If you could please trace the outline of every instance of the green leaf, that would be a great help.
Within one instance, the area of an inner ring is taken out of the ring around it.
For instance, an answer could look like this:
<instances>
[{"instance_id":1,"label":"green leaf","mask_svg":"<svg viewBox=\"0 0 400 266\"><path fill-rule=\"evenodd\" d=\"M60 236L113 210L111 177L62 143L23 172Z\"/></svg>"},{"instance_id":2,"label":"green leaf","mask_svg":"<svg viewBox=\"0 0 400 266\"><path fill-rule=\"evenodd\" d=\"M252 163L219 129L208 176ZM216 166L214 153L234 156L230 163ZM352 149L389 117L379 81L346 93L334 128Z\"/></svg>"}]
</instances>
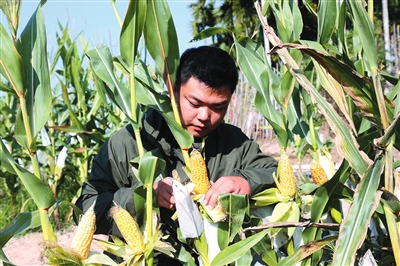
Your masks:
<instances>
[{"instance_id":1,"label":"green leaf","mask_svg":"<svg viewBox=\"0 0 400 266\"><path fill-rule=\"evenodd\" d=\"M136 187L134 191L134 196L135 212L135 218L137 222L142 229L145 224L146 224L147 216L147 207L151 208L153 213L157 214L158 216L160 215L159 208L157 202L156 194L151 192L152 196L152 206L149 205L149 202L147 197L149 192L143 185L139 185L141 186ZM153 223L156 222L154 217L152 217L153 221ZM149 184L150 188L152 189L152 184Z\"/></svg>"},{"instance_id":2,"label":"green leaf","mask_svg":"<svg viewBox=\"0 0 400 266\"><path fill-rule=\"evenodd\" d=\"M135 212L136 212L135 216L137 223L141 226L145 223L146 217L146 193L147 193L146 189L142 186L138 186L134 191L134 196ZM153 201L153 207L155 207L154 205L157 201L155 195L155 193L153 193L154 197L152 203Z\"/></svg>"},{"instance_id":3,"label":"green leaf","mask_svg":"<svg viewBox=\"0 0 400 266\"><path fill-rule=\"evenodd\" d=\"M3 91L7 93L8 94L15 96L17 96L14 90L11 86L10 84L7 84L2 81L0 81L0 91Z\"/></svg>"},{"instance_id":4,"label":"green leaf","mask_svg":"<svg viewBox=\"0 0 400 266\"><path fill-rule=\"evenodd\" d=\"M206 265L210 265L209 261L208 252L208 248L209 246L207 242L206 236L204 230L199 237L194 240L194 243L199 256L200 257L203 264Z\"/></svg>"},{"instance_id":5,"label":"green leaf","mask_svg":"<svg viewBox=\"0 0 400 266\"><path fill-rule=\"evenodd\" d=\"M393 107L388 103L383 94L383 89L379 72L377 49L376 48L376 43L373 26L364 7L361 2L355 1L348 1L353 15L354 19L353 23L355 28L359 34L361 44L366 58L367 66L367 71L370 72L372 77L376 96L379 109L379 120L383 126L383 129L386 129L394 115L393 112Z\"/></svg>"},{"instance_id":6,"label":"green leaf","mask_svg":"<svg viewBox=\"0 0 400 266\"><path fill-rule=\"evenodd\" d=\"M364 240L367 232L371 217L379 203L380 197L377 196L377 191L380 179L384 166L384 156L377 157L373 165L366 172L357 186L353 202L348 212L347 216L340 227L339 237L337 242L333 259L333 264L348 265L353 265L355 260L356 254L358 249Z\"/></svg>"},{"instance_id":7,"label":"green leaf","mask_svg":"<svg viewBox=\"0 0 400 266\"><path fill-rule=\"evenodd\" d=\"M287 1L279 1L275 2L275 0L273 4L271 3L270 5L272 10L275 17L277 30L277 34L281 40L285 43L290 42L291 29L287 29L286 24L285 26L286 20L285 16L284 18L284 13L281 6L282 2L283 2L284 5ZM289 18L290 22L293 19Z\"/></svg>"},{"instance_id":8,"label":"green leaf","mask_svg":"<svg viewBox=\"0 0 400 266\"><path fill-rule=\"evenodd\" d=\"M14 173L16 173L21 180L24 186L32 198L39 209L46 209L53 205L55 201L53 193L50 187L43 181L21 166L14 160L2 141L1 141L0 145L0 149L2 156L0 156L0 162L5 162L5 164L12 167Z\"/></svg>"},{"instance_id":9,"label":"green leaf","mask_svg":"<svg viewBox=\"0 0 400 266\"><path fill-rule=\"evenodd\" d=\"M293 30L292 37L293 41L300 39L303 28L303 21L302 14L299 8L299 5L294 3L296 2L294 0L291 5L291 9L293 20ZM284 1L290 3L292 2L289 1Z\"/></svg>"},{"instance_id":10,"label":"green leaf","mask_svg":"<svg viewBox=\"0 0 400 266\"><path fill-rule=\"evenodd\" d=\"M6 151L2 151L2 155L0 157L1 167L7 171L15 175L16 175L16 172L13 167L13 161L10 162L7 158L3 152L5 152L9 154L9 152L5 145L4 144L3 139L0 139L1 145L2 145L2 149L7 149Z\"/></svg>"},{"instance_id":11,"label":"green leaf","mask_svg":"<svg viewBox=\"0 0 400 266\"><path fill-rule=\"evenodd\" d=\"M370 68L378 68L378 63L377 59L378 59L375 39L373 26L363 5L362 1L353 1L347 0L346 2L350 8L354 19L353 21L355 29L357 29L358 35L365 54Z\"/></svg>"},{"instance_id":12,"label":"green leaf","mask_svg":"<svg viewBox=\"0 0 400 266\"><path fill-rule=\"evenodd\" d=\"M347 8L346 1L343 1L341 6L340 7L338 21L338 38L340 41L342 49L344 49L343 53L348 54L349 54L347 47L346 37L346 33L347 29L346 28L347 12Z\"/></svg>"},{"instance_id":13,"label":"green leaf","mask_svg":"<svg viewBox=\"0 0 400 266\"><path fill-rule=\"evenodd\" d=\"M283 202L287 201L291 198L290 197L280 194L278 189L276 187L272 187L264 190L251 197L251 199L254 203L255 206L259 207L264 206L268 206L282 201Z\"/></svg>"},{"instance_id":14,"label":"green leaf","mask_svg":"<svg viewBox=\"0 0 400 266\"><path fill-rule=\"evenodd\" d=\"M8 35L5 29L1 23L0 26L0 36L1 40L0 51L1 56L0 59L0 72L8 81L11 85L18 96L22 98L25 92L23 81L24 80L22 59L15 47L12 40Z\"/></svg>"},{"instance_id":15,"label":"green leaf","mask_svg":"<svg viewBox=\"0 0 400 266\"><path fill-rule=\"evenodd\" d=\"M381 188L382 193L381 197L381 201L385 203L385 208L387 208L393 213L397 215L400 215L400 200L394 194L387 190L383 188Z\"/></svg>"},{"instance_id":16,"label":"green leaf","mask_svg":"<svg viewBox=\"0 0 400 266\"><path fill-rule=\"evenodd\" d=\"M139 166L139 177L141 181L144 185L148 185L152 186L154 179L158 176L163 172L166 165L166 162L158 157L154 156L149 152L146 152L142 157Z\"/></svg>"},{"instance_id":17,"label":"green leaf","mask_svg":"<svg viewBox=\"0 0 400 266\"><path fill-rule=\"evenodd\" d=\"M40 226L40 217L39 212L37 209L36 211L30 212L19 213L13 220L11 223L1 230L0 231L0 248L2 249L6 244L14 235L22 232L28 229L31 229L36 228Z\"/></svg>"},{"instance_id":18,"label":"green leaf","mask_svg":"<svg viewBox=\"0 0 400 266\"><path fill-rule=\"evenodd\" d=\"M260 59L255 52L255 48L250 39L244 43L242 39L240 43L236 41L235 42L240 69L246 77L251 86L253 86L257 91L255 102L256 107L271 124L278 125L276 130L280 130L281 126L278 126L283 122L282 114L278 113L271 102L270 89L270 80L275 81L270 74L268 75L269 71L268 67ZM278 138L281 138L283 143L287 142L284 136L287 137L287 133L283 135L277 134ZM283 129L282 131L287 131Z\"/></svg>"},{"instance_id":19,"label":"green leaf","mask_svg":"<svg viewBox=\"0 0 400 266\"><path fill-rule=\"evenodd\" d=\"M85 80L81 80L85 77L81 77L82 66L81 65L82 63L76 55L79 52L75 51L74 51L70 61L68 68L71 70L66 72L69 74L66 78L71 80L71 86L73 86L75 90L76 96L75 94L76 100L76 108L78 109L79 113L86 113L88 108L85 95L85 90L82 86L81 84L85 84ZM77 50L75 45L73 45L73 50Z\"/></svg>"},{"instance_id":20,"label":"green leaf","mask_svg":"<svg viewBox=\"0 0 400 266\"><path fill-rule=\"evenodd\" d=\"M332 35L336 25L337 7L338 3L335 1L322 1L318 3L318 42L323 44L328 43Z\"/></svg>"},{"instance_id":21,"label":"green leaf","mask_svg":"<svg viewBox=\"0 0 400 266\"><path fill-rule=\"evenodd\" d=\"M383 147L387 147L392 139L393 135L397 132L397 134L399 134L400 122L400 113L398 113L394 120L392 122L386 130L384 134L377 144L378 146Z\"/></svg>"},{"instance_id":22,"label":"green leaf","mask_svg":"<svg viewBox=\"0 0 400 266\"><path fill-rule=\"evenodd\" d=\"M254 265L253 263L252 265L253 259L252 251L248 250L245 254L236 261L235 262L235 266Z\"/></svg>"},{"instance_id":23,"label":"green leaf","mask_svg":"<svg viewBox=\"0 0 400 266\"><path fill-rule=\"evenodd\" d=\"M337 236L331 236L324 239L316 241L311 242L306 245L302 246L298 249L297 249L295 253L287 257L282 260L277 264L278 266L291 265L295 265L301 261L315 252L321 249L332 242L337 239Z\"/></svg>"},{"instance_id":24,"label":"green leaf","mask_svg":"<svg viewBox=\"0 0 400 266\"><path fill-rule=\"evenodd\" d=\"M193 135L191 134L176 122L173 118L168 115L164 113L161 113L169 127L174 137L177 141L181 149L189 149L192 145L194 140L193 139Z\"/></svg>"},{"instance_id":25,"label":"green leaf","mask_svg":"<svg viewBox=\"0 0 400 266\"><path fill-rule=\"evenodd\" d=\"M158 111L172 116L172 107L171 100L165 89L161 83L157 80L151 79L151 75L146 67L142 61L135 68L135 75L136 81L135 85L136 89L136 99L138 103L145 106L150 107Z\"/></svg>"},{"instance_id":26,"label":"green leaf","mask_svg":"<svg viewBox=\"0 0 400 266\"><path fill-rule=\"evenodd\" d=\"M108 47L100 47L87 52L90 59L90 64L95 74L111 88L106 90L108 96L125 114L128 118L132 119L132 115L130 97L130 92L128 88L115 77L114 71L114 67L111 53Z\"/></svg>"},{"instance_id":27,"label":"green leaf","mask_svg":"<svg viewBox=\"0 0 400 266\"><path fill-rule=\"evenodd\" d=\"M280 202L275 205L274 209L269 221L272 222L276 222L287 221L286 218L288 218L288 215L292 207L292 202L288 201L286 202Z\"/></svg>"},{"instance_id":28,"label":"green leaf","mask_svg":"<svg viewBox=\"0 0 400 266\"><path fill-rule=\"evenodd\" d=\"M300 216L300 209L296 202L292 202L288 217L286 221L289 222L299 222ZM296 227L290 227L287 229L288 233L288 237L291 238L293 235L295 231Z\"/></svg>"},{"instance_id":29,"label":"green leaf","mask_svg":"<svg viewBox=\"0 0 400 266\"><path fill-rule=\"evenodd\" d=\"M156 1L148 1L147 14L144 32L146 47L152 57L155 61L156 71L162 75L168 87L172 87L175 81L176 70L178 66L180 57L178 40L172 16L168 4L166 0L160 0Z\"/></svg>"},{"instance_id":30,"label":"green leaf","mask_svg":"<svg viewBox=\"0 0 400 266\"><path fill-rule=\"evenodd\" d=\"M286 148L288 145L289 135L287 130L286 129L286 128L280 126L273 121L266 118L272 127L276 137L277 137L278 142L280 147L282 148Z\"/></svg>"},{"instance_id":31,"label":"green leaf","mask_svg":"<svg viewBox=\"0 0 400 266\"><path fill-rule=\"evenodd\" d=\"M211 27L202 31L193 37L193 38L190 42L198 41L201 40L206 39L213 36L217 34L222 34L231 33L231 31L223 27Z\"/></svg>"},{"instance_id":32,"label":"green leaf","mask_svg":"<svg viewBox=\"0 0 400 266\"><path fill-rule=\"evenodd\" d=\"M265 237L270 231L270 229L267 229L253 235L249 237L231 245L224 249L215 257L211 263L211 265L225 265L230 263L236 261L243 256L255 245Z\"/></svg>"},{"instance_id":33,"label":"green leaf","mask_svg":"<svg viewBox=\"0 0 400 266\"><path fill-rule=\"evenodd\" d=\"M272 266L276 266L279 260L276 252L271 244L271 238L267 237L262 238L257 244L253 246L253 249L260 255L262 259L267 265Z\"/></svg>"},{"instance_id":34,"label":"green leaf","mask_svg":"<svg viewBox=\"0 0 400 266\"><path fill-rule=\"evenodd\" d=\"M341 84L333 78L330 74L323 70L319 64L314 64L314 66L318 75L317 75L321 84L322 87L330 94L343 115L346 118L347 122L354 132L356 132L355 126L354 125L354 121L352 120L346 100L346 95L345 97L344 91Z\"/></svg>"},{"instance_id":35,"label":"green leaf","mask_svg":"<svg viewBox=\"0 0 400 266\"><path fill-rule=\"evenodd\" d=\"M219 247L224 248L228 246L229 242L232 242L234 238L242 227L244 221L245 215L249 213L249 202L246 195L230 194L226 194L220 195L219 200L223 208L229 215L228 221L224 222L224 223L228 224L229 239L224 239L222 244L221 242Z\"/></svg>"},{"instance_id":36,"label":"green leaf","mask_svg":"<svg viewBox=\"0 0 400 266\"><path fill-rule=\"evenodd\" d=\"M10 262L2 249L0 249L0 261L2 261L3 265L6 266L13 266L16 264L14 264L11 262Z\"/></svg>"},{"instance_id":37,"label":"green leaf","mask_svg":"<svg viewBox=\"0 0 400 266\"><path fill-rule=\"evenodd\" d=\"M22 1L23 0L3 0L1 1L0 2L0 8L6 16L7 20L8 20L9 28L12 33L13 37L15 37L17 32L19 22L20 12Z\"/></svg>"},{"instance_id":38,"label":"green leaf","mask_svg":"<svg viewBox=\"0 0 400 266\"><path fill-rule=\"evenodd\" d=\"M399 257L400 251L400 235L398 227L398 223L399 217L398 215L396 216L392 213L390 208L386 204L382 204L384 205L384 209L385 217L387 221L387 227L386 227L390 236L390 241L392 245L393 253L395 257L395 264L398 265L400 261L400 255Z\"/></svg>"},{"instance_id":39,"label":"green leaf","mask_svg":"<svg viewBox=\"0 0 400 266\"><path fill-rule=\"evenodd\" d=\"M24 135L27 130L31 131L32 143L26 143L32 147L25 147L25 148L34 150L35 140L36 136L47 122L51 113L52 97L50 82L50 78L48 62L47 41L46 36L45 23L40 5L32 16L17 42L17 49L22 58L25 77L24 85L26 89L25 101L26 105L26 111L29 118L29 129L25 128L28 125L20 126L16 126L16 138L22 135L22 139L18 140L21 144L25 143ZM18 119L16 123L22 123L22 120Z\"/></svg>"},{"instance_id":40,"label":"green leaf","mask_svg":"<svg viewBox=\"0 0 400 266\"><path fill-rule=\"evenodd\" d=\"M77 115L78 115L74 109L74 107L71 103L69 95L68 88L62 81L63 80L59 79L61 87L63 100L68 109L69 113L70 123L72 126L71 128L73 128L77 129L81 131L84 130L84 127L80 120L78 119Z\"/></svg>"},{"instance_id":41,"label":"green leaf","mask_svg":"<svg viewBox=\"0 0 400 266\"><path fill-rule=\"evenodd\" d=\"M376 111L378 108L376 96L373 88L372 81L362 76L348 65L334 57L327 54L326 51L321 50L321 46L313 42L301 42L308 46L299 46L295 44L289 44L290 47L298 49L312 57L315 61L322 67L338 82L342 85L342 87L353 100L354 102L364 113L366 117L372 117L377 115Z\"/></svg>"},{"instance_id":42,"label":"green leaf","mask_svg":"<svg viewBox=\"0 0 400 266\"><path fill-rule=\"evenodd\" d=\"M135 66L134 65L135 59L138 53L138 44L143 32L144 25L146 16L147 1L130 1L129 3L127 12L123 23L121 32L120 37L120 46L121 56L126 63L131 67Z\"/></svg>"}]
</instances>

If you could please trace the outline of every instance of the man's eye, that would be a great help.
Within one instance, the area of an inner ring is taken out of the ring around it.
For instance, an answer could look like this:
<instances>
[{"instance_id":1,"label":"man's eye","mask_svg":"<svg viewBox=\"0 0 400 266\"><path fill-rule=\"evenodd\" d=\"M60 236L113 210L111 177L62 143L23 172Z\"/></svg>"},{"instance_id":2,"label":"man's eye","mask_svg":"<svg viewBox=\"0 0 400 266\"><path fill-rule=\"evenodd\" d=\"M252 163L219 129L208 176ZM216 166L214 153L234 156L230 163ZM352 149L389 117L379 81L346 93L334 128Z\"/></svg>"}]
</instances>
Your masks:
<instances>
[{"instance_id":1,"label":"man's eye","mask_svg":"<svg viewBox=\"0 0 400 266\"><path fill-rule=\"evenodd\" d=\"M193 103L194 102L189 102L191 106L195 107L199 107L199 104Z\"/></svg>"},{"instance_id":2,"label":"man's eye","mask_svg":"<svg viewBox=\"0 0 400 266\"><path fill-rule=\"evenodd\" d=\"M226 109L226 106L221 106L223 107L220 106L216 106L218 107L213 107L214 110L218 112L223 111Z\"/></svg>"}]
</instances>

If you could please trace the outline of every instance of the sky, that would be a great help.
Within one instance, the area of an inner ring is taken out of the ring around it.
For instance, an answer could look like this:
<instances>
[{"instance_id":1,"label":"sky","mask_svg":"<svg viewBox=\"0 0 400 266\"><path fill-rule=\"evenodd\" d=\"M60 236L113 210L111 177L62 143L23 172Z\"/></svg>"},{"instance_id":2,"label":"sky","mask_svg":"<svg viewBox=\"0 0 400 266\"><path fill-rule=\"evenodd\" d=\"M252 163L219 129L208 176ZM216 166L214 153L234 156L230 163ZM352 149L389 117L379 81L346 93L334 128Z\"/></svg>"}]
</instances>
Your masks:
<instances>
[{"instance_id":1,"label":"sky","mask_svg":"<svg viewBox=\"0 0 400 266\"><path fill-rule=\"evenodd\" d=\"M111 4L110 0L48 0L42 8L46 26L48 49L49 53L55 52L57 48L56 36L56 32L60 33L58 22L64 27L68 25L71 38L77 37L81 32L85 39L90 42L93 47L99 45L107 45L113 53L118 51L120 27ZM189 43L192 38L191 29L192 16L189 7L190 3L196 2L196 0L168 0L178 37L180 54L188 48L203 45L204 41ZM22 0L22 2L18 34L22 31L39 4L41 0ZM121 19L123 20L128 6L129 0L117 0L117 6ZM0 11L0 19L2 24L8 29L7 21L3 13Z\"/></svg>"}]
</instances>

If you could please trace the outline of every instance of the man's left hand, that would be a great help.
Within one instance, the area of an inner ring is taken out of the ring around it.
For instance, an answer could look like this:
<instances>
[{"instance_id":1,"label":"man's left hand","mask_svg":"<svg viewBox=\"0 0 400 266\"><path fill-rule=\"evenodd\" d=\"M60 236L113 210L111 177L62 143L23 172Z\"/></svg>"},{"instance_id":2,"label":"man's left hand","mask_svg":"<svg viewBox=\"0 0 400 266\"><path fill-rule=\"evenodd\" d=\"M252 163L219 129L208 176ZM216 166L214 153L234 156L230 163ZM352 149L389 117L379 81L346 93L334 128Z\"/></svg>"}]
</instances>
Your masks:
<instances>
[{"instance_id":1,"label":"man's left hand","mask_svg":"<svg viewBox=\"0 0 400 266\"><path fill-rule=\"evenodd\" d=\"M204 204L209 206L212 210L215 206L219 195L228 193L237 194L243 194L250 195L250 186L247 180L242 177L238 176L223 176L218 179L215 183L213 183L208 191L205 195L203 201Z\"/></svg>"}]
</instances>

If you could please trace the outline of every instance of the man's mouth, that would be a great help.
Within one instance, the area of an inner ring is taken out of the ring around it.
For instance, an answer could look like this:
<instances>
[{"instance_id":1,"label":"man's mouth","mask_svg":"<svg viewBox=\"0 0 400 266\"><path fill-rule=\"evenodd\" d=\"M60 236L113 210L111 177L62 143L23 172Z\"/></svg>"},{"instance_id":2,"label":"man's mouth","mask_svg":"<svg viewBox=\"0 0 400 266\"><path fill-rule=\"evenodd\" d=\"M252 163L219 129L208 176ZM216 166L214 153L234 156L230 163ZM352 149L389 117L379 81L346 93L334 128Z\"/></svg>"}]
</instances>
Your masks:
<instances>
[{"instance_id":1,"label":"man's mouth","mask_svg":"<svg viewBox=\"0 0 400 266\"><path fill-rule=\"evenodd\" d=\"M194 125L193 128L194 126L195 131L202 131L206 128L203 126L198 126Z\"/></svg>"}]
</instances>

